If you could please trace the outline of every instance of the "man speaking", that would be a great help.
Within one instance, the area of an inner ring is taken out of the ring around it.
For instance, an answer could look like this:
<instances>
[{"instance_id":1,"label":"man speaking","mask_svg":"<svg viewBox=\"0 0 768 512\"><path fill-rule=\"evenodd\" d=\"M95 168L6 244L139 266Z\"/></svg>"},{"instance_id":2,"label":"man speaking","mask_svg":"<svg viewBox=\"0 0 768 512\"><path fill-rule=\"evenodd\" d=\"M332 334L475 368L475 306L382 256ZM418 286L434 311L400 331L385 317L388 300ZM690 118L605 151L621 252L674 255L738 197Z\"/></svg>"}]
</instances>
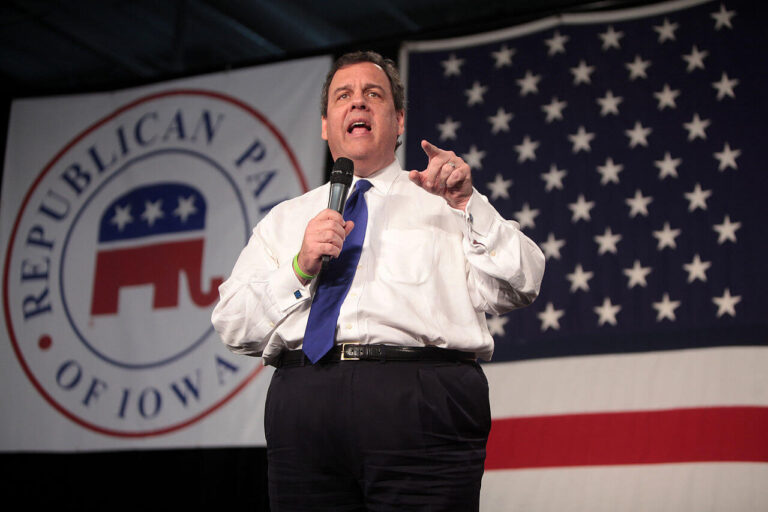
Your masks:
<instances>
[{"instance_id":1,"label":"man speaking","mask_svg":"<svg viewBox=\"0 0 768 512\"><path fill-rule=\"evenodd\" d=\"M343 215L329 206L329 184L277 205L254 229L228 280L220 288L220 299L211 320L227 346L236 353L258 356L277 368L270 384L265 413L270 499L272 511L477 511L487 438L491 423L487 382L476 359L490 360L494 344L486 324L485 313L499 314L530 304L538 294L544 268L544 255L514 222L503 219L482 195L472 188L471 168L458 156L422 140L427 162L425 170L404 172L393 154L404 129L405 93L394 63L371 51L343 55L330 70L322 91L322 132L339 172L353 165L354 175Z\"/></svg>"}]
</instances>

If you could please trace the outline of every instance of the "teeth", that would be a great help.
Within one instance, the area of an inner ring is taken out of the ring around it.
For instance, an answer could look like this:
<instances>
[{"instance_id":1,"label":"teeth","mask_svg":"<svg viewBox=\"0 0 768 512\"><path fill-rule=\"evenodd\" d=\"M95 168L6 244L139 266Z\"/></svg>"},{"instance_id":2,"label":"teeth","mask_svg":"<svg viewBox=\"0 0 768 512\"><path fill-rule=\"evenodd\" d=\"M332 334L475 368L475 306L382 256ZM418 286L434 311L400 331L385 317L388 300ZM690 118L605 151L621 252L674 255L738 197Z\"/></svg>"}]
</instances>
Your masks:
<instances>
[{"instance_id":1,"label":"teeth","mask_svg":"<svg viewBox=\"0 0 768 512\"><path fill-rule=\"evenodd\" d=\"M348 131L350 131L354 129L354 128L361 127L367 128L367 127L366 123L362 121L358 121L353 123L349 126Z\"/></svg>"}]
</instances>

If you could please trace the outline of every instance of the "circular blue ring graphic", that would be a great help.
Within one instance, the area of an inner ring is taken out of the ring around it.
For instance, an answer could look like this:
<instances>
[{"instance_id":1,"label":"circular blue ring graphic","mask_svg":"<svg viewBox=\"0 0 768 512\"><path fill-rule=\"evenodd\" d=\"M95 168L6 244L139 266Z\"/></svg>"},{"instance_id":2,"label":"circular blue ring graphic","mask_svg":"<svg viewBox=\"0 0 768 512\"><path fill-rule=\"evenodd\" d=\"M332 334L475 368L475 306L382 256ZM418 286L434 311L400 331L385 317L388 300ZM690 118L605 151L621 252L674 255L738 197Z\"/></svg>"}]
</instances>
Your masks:
<instances>
[{"instance_id":1,"label":"circular blue ring graphic","mask_svg":"<svg viewBox=\"0 0 768 512\"><path fill-rule=\"evenodd\" d=\"M113 359L96 349L81 332L78 328L69 310L64 292L64 272L67 249L74 228L81 216L92 200L110 181L133 165L146 159L162 154L183 154L203 160L219 172L230 184L236 195L245 223L245 242L247 243L250 230L250 225L244 200L236 184L223 167L206 155L192 150L176 148L167 148L150 152L127 161L110 176L101 183L81 206L67 232L62 247L62 253L59 271L59 286L63 309L70 324L77 336L89 351L102 360L117 367L134 370L152 368L168 364L186 355L202 343L213 331L213 326L209 327L201 336L190 345L178 352L159 361L148 363L126 363Z\"/></svg>"}]
</instances>

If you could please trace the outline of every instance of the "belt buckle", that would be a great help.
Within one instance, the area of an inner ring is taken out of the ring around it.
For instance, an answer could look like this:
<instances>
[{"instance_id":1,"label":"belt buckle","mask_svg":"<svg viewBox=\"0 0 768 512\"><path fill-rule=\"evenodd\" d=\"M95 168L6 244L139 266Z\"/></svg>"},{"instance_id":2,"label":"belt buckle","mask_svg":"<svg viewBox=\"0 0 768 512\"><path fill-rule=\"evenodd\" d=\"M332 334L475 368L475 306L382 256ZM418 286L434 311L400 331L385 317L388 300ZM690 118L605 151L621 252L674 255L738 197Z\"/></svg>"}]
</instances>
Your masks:
<instances>
[{"instance_id":1,"label":"belt buckle","mask_svg":"<svg viewBox=\"0 0 768 512\"><path fill-rule=\"evenodd\" d=\"M360 357L348 356L346 354L346 346L358 346L361 344L358 342L352 342L348 343L341 343L341 354L340 361L355 361L360 360Z\"/></svg>"}]
</instances>

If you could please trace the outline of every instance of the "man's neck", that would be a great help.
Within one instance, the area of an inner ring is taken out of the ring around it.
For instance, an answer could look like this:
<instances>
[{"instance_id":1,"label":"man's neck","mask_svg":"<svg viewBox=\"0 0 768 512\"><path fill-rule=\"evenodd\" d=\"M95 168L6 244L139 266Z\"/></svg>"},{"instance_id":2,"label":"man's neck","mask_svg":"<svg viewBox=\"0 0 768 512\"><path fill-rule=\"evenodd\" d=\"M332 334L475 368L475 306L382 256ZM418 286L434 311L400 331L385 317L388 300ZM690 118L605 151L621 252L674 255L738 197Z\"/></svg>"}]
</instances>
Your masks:
<instances>
[{"instance_id":1,"label":"man's neck","mask_svg":"<svg viewBox=\"0 0 768 512\"><path fill-rule=\"evenodd\" d=\"M382 169L387 167L392 164L395 160L394 154L389 162L384 163L383 165L379 164L366 164L365 162L361 162L355 161L355 168L354 173L356 177L363 178L367 178L375 174Z\"/></svg>"}]
</instances>

